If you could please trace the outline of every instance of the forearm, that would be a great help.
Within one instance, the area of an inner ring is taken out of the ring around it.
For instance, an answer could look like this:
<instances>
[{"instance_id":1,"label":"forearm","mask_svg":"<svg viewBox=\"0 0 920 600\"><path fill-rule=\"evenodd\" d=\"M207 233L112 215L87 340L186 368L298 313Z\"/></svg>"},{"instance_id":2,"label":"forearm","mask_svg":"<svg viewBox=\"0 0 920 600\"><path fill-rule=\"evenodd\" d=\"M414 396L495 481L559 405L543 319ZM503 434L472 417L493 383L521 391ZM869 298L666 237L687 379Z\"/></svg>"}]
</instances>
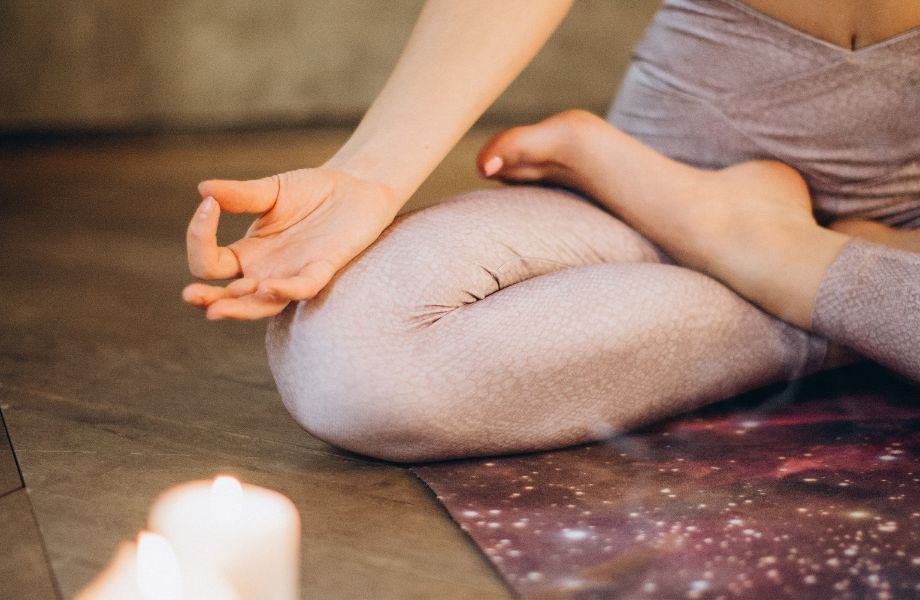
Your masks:
<instances>
[{"instance_id":1,"label":"forearm","mask_svg":"<svg viewBox=\"0 0 920 600\"><path fill-rule=\"evenodd\" d=\"M573 0L463 0L429 0L422 12L403 54L385 86L350 139L327 164L361 179L385 184L391 188L399 202L405 202L477 119L531 60L562 20Z\"/></svg>"}]
</instances>

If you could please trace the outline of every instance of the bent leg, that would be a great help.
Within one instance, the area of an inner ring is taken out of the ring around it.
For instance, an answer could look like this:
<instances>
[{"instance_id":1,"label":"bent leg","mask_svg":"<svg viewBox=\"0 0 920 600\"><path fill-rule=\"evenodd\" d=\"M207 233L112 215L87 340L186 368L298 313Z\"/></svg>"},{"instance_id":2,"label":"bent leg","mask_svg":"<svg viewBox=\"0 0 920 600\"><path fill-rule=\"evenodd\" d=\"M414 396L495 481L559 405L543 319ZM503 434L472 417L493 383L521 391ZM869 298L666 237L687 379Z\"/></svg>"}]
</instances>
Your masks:
<instances>
[{"instance_id":1,"label":"bent leg","mask_svg":"<svg viewBox=\"0 0 920 600\"><path fill-rule=\"evenodd\" d=\"M469 194L402 218L339 275L315 300L293 306L270 324L267 344L271 367L286 406L305 428L329 442L359 452L393 460L422 460L545 449L592 440L773 382L815 371L823 356L824 342L760 311L711 278L667 263L653 245L607 213L567 192L537 188L518 187Z\"/></svg>"},{"instance_id":2,"label":"bent leg","mask_svg":"<svg viewBox=\"0 0 920 600\"><path fill-rule=\"evenodd\" d=\"M916 381L920 381L920 253L909 252L855 239L846 245L828 270L819 288L812 314L812 325L815 331L852 348L864 355Z\"/></svg>"}]
</instances>

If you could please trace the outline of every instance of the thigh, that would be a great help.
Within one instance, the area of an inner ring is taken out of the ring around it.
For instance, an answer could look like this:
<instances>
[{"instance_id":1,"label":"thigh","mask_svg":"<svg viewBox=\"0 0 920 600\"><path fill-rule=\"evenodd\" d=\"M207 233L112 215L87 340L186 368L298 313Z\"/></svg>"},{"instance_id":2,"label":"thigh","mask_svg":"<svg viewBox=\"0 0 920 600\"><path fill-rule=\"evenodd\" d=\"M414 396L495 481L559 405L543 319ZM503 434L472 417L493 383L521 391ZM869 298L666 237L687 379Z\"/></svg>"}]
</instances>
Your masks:
<instances>
[{"instance_id":1,"label":"thigh","mask_svg":"<svg viewBox=\"0 0 920 600\"><path fill-rule=\"evenodd\" d=\"M268 339L269 360L285 404L300 423L320 437L353 450L391 459L414 460L543 449L595 439L614 429L628 428L815 368L823 342L769 316L705 275L668 264L653 245L612 217L571 194L551 190L514 188L468 195L399 220L370 250L358 258L314 301L298 304L271 322Z\"/></svg>"},{"instance_id":2,"label":"thigh","mask_svg":"<svg viewBox=\"0 0 920 600\"><path fill-rule=\"evenodd\" d=\"M446 316L411 339L417 362L431 366L415 393L427 395L428 422L439 450L455 456L536 450L589 441L699 407L772 382L791 379L817 370L823 357L824 341L766 314L708 276L683 268L664 264L632 263L596 265L571 269L535 278Z\"/></svg>"},{"instance_id":3,"label":"thigh","mask_svg":"<svg viewBox=\"0 0 920 600\"><path fill-rule=\"evenodd\" d=\"M337 312L350 311L363 315L371 313L382 327L386 323L398 329L430 323L452 310L483 299L500 290L526 280L568 268L607 263L642 262L669 262L668 258L646 238L605 211L574 193L556 189L527 186L515 186L464 194L427 209L405 215L384 232L379 240L338 275L314 304Z\"/></svg>"},{"instance_id":4,"label":"thigh","mask_svg":"<svg viewBox=\"0 0 920 600\"><path fill-rule=\"evenodd\" d=\"M468 308L529 280L566 269L608 262L659 262L667 260L652 243L614 217L572 192L523 185L495 190L471 192L399 218L373 245L342 269L314 300L293 304L269 323L266 342L270 366L286 407L301 424L316 435L344 446L357 435L358 422L382 435L377 425L399 436L391 409L417 412L408 404L425 404L436 390L426 390L427 383L437 370L468 373L464 360L474 369L476 362L447 351L454 333L445 329L436 354L419 347L420 333L450 313Z\"/></svg>"}]
</instances>

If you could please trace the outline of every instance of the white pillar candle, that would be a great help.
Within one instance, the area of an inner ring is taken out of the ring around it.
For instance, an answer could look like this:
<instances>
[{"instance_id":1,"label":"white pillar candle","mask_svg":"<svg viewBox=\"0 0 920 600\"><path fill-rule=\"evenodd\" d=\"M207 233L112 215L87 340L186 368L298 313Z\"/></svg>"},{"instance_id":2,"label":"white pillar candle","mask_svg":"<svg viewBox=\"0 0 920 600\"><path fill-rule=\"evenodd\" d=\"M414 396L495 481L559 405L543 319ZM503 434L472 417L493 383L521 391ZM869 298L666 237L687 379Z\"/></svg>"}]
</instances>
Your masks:
<instances>
[{"instance_id":1,"label":"white pillar candle","mask_svg":"<svg viewBox=\"0 0 920 600\"><path fill-rule=\"evenodd\" d=\"M299 575L300 519L296 508L288 498L274 491L251 485L242 485L233 477L221 476L212 481L195 481L171 488L155 501L149 519L150 529L164 536L172 545L184 572L205 572L212 570L235 589L241 600L296 600L299 596Z\"/></svg>"},{"instance_id":2,"label":"white pillar candle","mask_svg":"<svg viewBox=\"0 0 920 600\"><path fill-rule=\"evenodd\" d=\"M141 600L140 591L137 580L137 555L135 543L122 543L119 547L114 558L104 570L85 588L76 596L75 600L115 600L119 599L132 600Z\"/></svg>"},{"instance_id":3,"label":"white pillar candle","mask_svg":"<svg viewBox=\"0 0 920 600\"><path fill-rule=\"evenodd\" d=\"M88 586L76 596L76 600L239 600L237 595L228 584L210 572L184 574L170 543L162 536L148 532L140 532L137 543L125 543L120 546L115 557L106 569Z\"/></svg>"}]
</instances>

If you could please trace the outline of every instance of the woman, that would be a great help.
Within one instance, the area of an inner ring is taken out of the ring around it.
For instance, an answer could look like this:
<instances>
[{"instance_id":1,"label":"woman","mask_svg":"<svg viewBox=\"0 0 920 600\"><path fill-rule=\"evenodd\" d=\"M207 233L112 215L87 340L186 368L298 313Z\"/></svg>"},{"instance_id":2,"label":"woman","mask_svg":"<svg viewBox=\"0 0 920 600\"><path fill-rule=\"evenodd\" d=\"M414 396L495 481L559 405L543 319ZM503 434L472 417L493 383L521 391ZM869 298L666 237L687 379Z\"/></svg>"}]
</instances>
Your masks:
<instances>
[{"instance_id":1,"label":"woman","mask_svg":"<svg viewBox=\"0 0 920 600\"><path fill-rule=\"evenodd\" d=\"M275 317L268 328L269 360L284 402L296 419L312 433L344 448L391 460L420 460L543 449L588 441L779 380L790 379L848 359L845 345L919 380L920 188L920 3L842 0L806 4L787 0L667 0L643 40L607 122L574 110L538 124L505 132L480 151L479 166L485 176L516 182L540 181L577 190L604 208L560 188L523 186L471 193L391 222L399 209L475 120L530 60L565 15L570 1L507 0L502 2L430 0L387 84L349 141L325 165L253 181L204 181L198 188L204 199L187 230L191 273L203 279L239 278L225 288L192 283L183 296L213 319ZM219 211L261 213L246 237L223 249L215 244Z\"/></svg>"}]
</instances>

